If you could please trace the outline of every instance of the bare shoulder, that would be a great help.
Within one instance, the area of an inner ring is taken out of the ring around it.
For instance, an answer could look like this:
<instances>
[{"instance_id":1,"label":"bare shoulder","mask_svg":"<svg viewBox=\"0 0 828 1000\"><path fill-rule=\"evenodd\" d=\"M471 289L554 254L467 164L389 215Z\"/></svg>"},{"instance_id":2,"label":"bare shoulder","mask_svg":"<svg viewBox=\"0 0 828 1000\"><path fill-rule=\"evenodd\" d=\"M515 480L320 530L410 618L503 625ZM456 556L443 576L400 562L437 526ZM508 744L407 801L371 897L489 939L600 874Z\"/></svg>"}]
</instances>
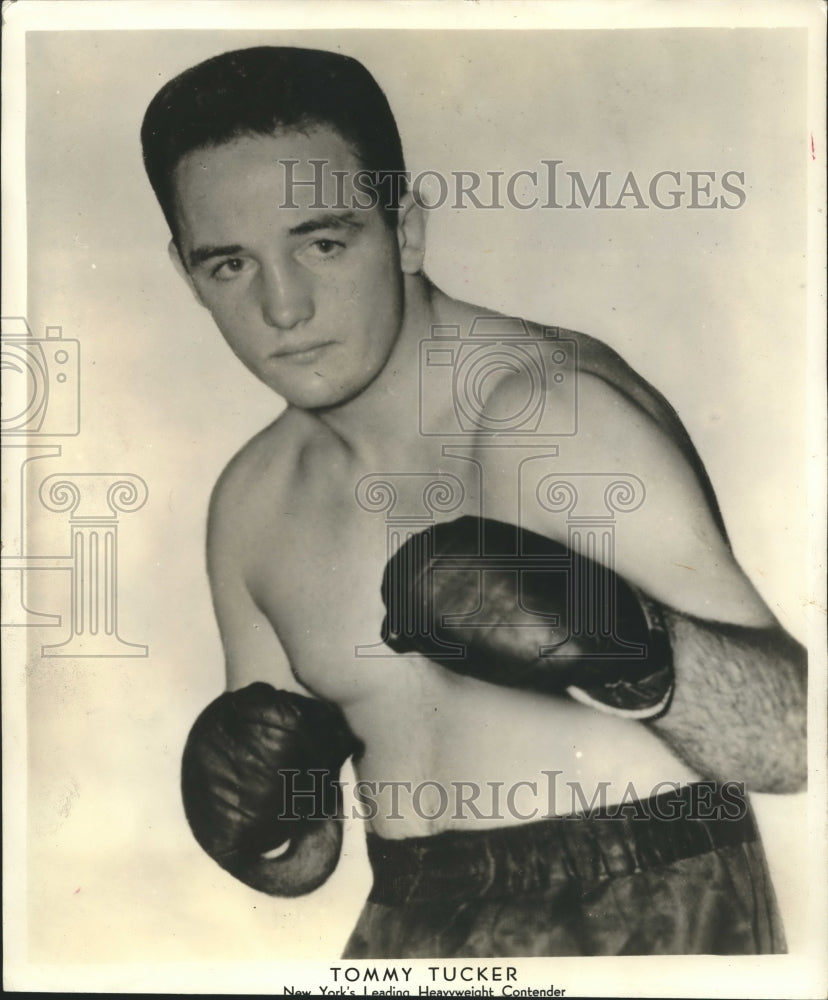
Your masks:
<instances>
[{"instance_id":1,"label":"bare shoulder","mask_svg":"<svg viewBox=\"0 0 828 1000\"><path fill-rule=\"evenodd\" d=\"M560 327L531 323L454 301L442 307L444 321L467 326L473 349L466 358L467 371L452 384L452 393L465 392L460 402L475 417L476 429L472 453L481 477L481 506L488 517L515 523L574 547L591 545L592 530L575 531L575 521L611 523L612 549L603 556L621 575L666 604L692 615L756 627L772 622L772 616L734 558L713 488L703 463L679 417L666 398L606 344L596 338ZM543 485L550 475L578 482L570 496L590 496L589 511L544 503ZM636 486L622 511L605 511L603 484L607 474Z\"/></svg>"},{"instance_id":2,"label":"bare shoulder","mask_svg":"<svg viewBox=\"0 0 828 1000\"><path fill-rule=\"evenodd\" d=\"M456 316L471 331L467 339L473 346L455 391L470 395L466 409L479 415L479 425L484 434L532 436L534 443L553 438L561 455L581 469L636 467L684 482L724 546L728 545L726 531L706 469L675 409L661 392L638 373L609 344L584 333L552 325L544 325L502 315L464 303L454 303Z\"/></svg>"},{"instance_id":3,"label":"bare shoulder","mask_svg":"<svg viewBox=\"0 0 828 1000\"><path fill-rule=\"evenodd\" d=\"M255 553L256 541L265 520L272 524L282 506L279 501L291 487L297 463L308 434L306 417L298 411L286 410L279 418L248 441L230 460L214 486L211 497L208 524L208 558L211 563L218 557L224 562L233 561L242 573L248 557Z\"/></svg>"},{"instance_id":4,"label":"bare shoulder","mask_svg":"<svg viewBox=\"0 0 828 1000\"><path fill-rule=\"evenodd\" d=\"M571 470L584 472L661 469L666 478L686 477L697 480L701 492L703 468L677 415L661 395L622 361L614 351L591 338L578 340L561 330L560 340L544 339L538 342L545 379L537 387L522 370L506 371L490 384L483 413L490 424L507 426L511 415L532 412L535 392L537 414L532 425L533 439L539 443L547 439ZM586 350L573 350L571 345L585 346Z\"/></svg>"},{"instance_id":5,"label":"bare shoulder","mask_svg":"<svg viewBox=\"0 0 828 1000\"><path fill-rule=\"evenodd\" d=\"M571 368L579 388L597 396L602 394L600 386L604 387L610 395L614 394L619 405L623 398L631 413L636 409L646 414L670 436L683 451L691 442L675 410L665 396L639 373L612 347L595 337L581 332L557 327L542 327L529 323L529 328L544 346L543 355L548 370L561 353L555 349L558 344L570 349L564 351L567 365ZM548 372L552 377L548 385L554 387L554 372Z\"/></svg>"},{"instance_id":6,"label":"bare shoulder","mask_svg":"<svg viewBox=\"0 0 828 1000\"><path fill-rule=\"evenodd\" d=\"M597 448L599 460L605 461L609 448L642 444L644 436L665 457L683 458L697 473L702 471L700 461L676 412L664 396L638 373L610 346L594 337L572 330L529 323L525 325L533 350L525 365L502 366L500 377L491 380L485 403L485 413L492 422L501 421L508 429L508 417L515 413L532 414L536 396L537 414L533 428L536 434L577 438L585 459ZM597 424L603 432L593 441L587 439ZM542 378L530 378L536 361Z\"/></svg>"},{"instance_id":7,"label":"bare shoulder","mask_svg":"<svg viewBox=\"0 0 828 1000\"><path fill-rule=\"evenodd\" d=\"M572 479L582 499L592 491L601 514L606 475L623 475L638 499L626 511L614 514L614 566L628 579L668 604L692 614L747 624L766 623L769 614L732 555L712 487L703 465L680 419L665 398L627 365L613 350L591 337L560 331L561 344L571 339L578 349L563 360L548 338L539 339L547 373L541 417L532 442L549 440L549 455L533 457L512 473L520 478L521 522L527 527L565 542L569 537L568 512L552 513L537 498L543 477L553 472ZM485 403L494 421L518 410L527 393L526 378L512 371L495 382ZM486 477L494 485L486 499L487 507L510 519L499 494L506 476Z\"/></svg>"}]
</instances>

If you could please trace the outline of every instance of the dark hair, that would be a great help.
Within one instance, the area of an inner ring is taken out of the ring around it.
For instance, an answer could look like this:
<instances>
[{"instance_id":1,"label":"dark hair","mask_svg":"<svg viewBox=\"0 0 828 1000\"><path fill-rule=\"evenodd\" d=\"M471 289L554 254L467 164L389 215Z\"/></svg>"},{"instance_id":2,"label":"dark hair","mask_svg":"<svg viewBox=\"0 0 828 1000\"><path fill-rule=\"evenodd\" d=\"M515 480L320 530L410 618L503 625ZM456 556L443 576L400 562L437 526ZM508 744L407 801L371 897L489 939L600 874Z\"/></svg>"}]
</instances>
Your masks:
<instances>
[{"instance_id":1,"label":"dark hair","mask_svg":"<svg viewBox=\"0 0 828 1000\"><path fill-rule=\"evenodd\" d=\"M404 174L405 168L399 132L384 93L364 66L353 58L330 52L289 47L256 47L224 53L191 67L164 85L149 104L141 128L144 165L173 236L177 236L174 211L173 173L182 156L196 149L219 146L246 135L269 135L280 129L304 130L316 125L331 125L352 147L363 169L369 172L387 223L394 226L398 204L395 177Z\"/></svg>"}]
</instances>

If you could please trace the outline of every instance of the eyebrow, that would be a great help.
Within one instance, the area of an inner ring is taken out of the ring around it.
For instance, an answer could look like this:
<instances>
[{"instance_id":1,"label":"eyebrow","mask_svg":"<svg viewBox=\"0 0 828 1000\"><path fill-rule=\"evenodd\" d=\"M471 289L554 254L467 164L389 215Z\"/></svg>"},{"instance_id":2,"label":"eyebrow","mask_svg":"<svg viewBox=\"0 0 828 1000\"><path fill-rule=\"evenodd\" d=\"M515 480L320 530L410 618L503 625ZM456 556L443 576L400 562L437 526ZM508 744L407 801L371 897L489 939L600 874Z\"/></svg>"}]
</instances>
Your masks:
<instances>
[{"instance_id":1,"label":"eyebrow","mask_svg":"<svg viewBox=\"0 0 828 1000\"><path fill-rule=\"evenodd\" d=\"M189 252L187 256L189 266L193 268L211 259L218 257L237 255L244 250L240 245L236 245L216 246L211 246L207 245L198 247Z\"/></svg>"},{"instance_id":2,"label":"eyebrow","mask_svg":"<svg viewBox=\"0 0 828 1000\"><path fill-rule=\"evenodd\" d=\"M305 235L323 230L340 230L344 229L355 231L363 228L364 223L358 220L353 210L339 214L329 212L314 218L309 219L290 228L287 232L289 236ZM197 247L188 253L187 258L190 267L194 268L214 258L237 255L244 252L244 247L238 244L230 245L205 245Z\"/></svg>"},{"instance_id":3,"label":"eyebrow","mask_svg":"<svg viewBox=\"0 0 828 1000\"><path fill-rule=\"evenodd\" d=\"M288 235L303 235L325 229L342 229L357 230L362 228L364 224L358 220L353 210L338 214L330 212L296 225L288 230Z\"/></svg>"}]
</instances>

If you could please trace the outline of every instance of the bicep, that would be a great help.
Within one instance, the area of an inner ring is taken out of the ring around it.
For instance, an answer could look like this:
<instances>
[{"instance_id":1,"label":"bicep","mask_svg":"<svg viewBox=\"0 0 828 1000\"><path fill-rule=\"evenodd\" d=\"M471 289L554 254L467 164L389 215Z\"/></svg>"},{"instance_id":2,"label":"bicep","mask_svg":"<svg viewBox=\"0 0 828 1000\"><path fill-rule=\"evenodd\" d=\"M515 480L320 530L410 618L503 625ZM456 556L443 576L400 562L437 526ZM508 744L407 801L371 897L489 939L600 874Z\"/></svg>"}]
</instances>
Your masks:
<instances>
[{"instance_id":1,"label":"bicep","mask_svg":"<svg viewBox=\"0 0 828 1000\"><path fill-rule=\"evenodd\" d=\"M514 473L520 481L520 524L595 557L659 601L691 615L748 626L765 626L774 619L735 559L725 537L710 493L674 436L649 413L601 379L582 375L579 380L578 430L570 439L557 438L559 455L524 462ZM569 480L579 500L562 510L543 503L544 483ZM514 521L497 495L506 476L484 476L484 491L488 515ZM626 479L637 494L635 502L613 509L605 504L609 482Z\"/></svg>"},{"instance_id":2,"label":"bicep","mask_svg":"<svg viewBox=\"0 0 828 1000\"><path fill-rule=\"evenodd\" d=\"M581 429L586 460L597 468L605 467L633 473L642 485L643 501L633 510L615 513L615 569L658 600L690 615L747 626L765 626L774 619L739 565L723 533L707 490L674 436L647 413L616 394L604 382L588 386Z\"/></svg>"},{"instance_id":3,"label":"bicep","mask_svg":"<svg viewBox=\"0 0 828 1000\"><path fill-rule=\"evenodd\" d=\"M277 688L298 689L286 654L268 619L257 606L244 583L212 583L214 606L224 651L227 686L229 690L235 690L257 681L265 681Z\"/></svg>"},{"instance_id":4,"label":"bicep","mask_svg":"<svg viewBox=\"0 0 828 1000\"><path fill-rule=\"evenodd\" d=\"M619 515L616 533L617 570L663 603L697 617L747 626L761 627L773 623L773 618L753 585L739 565L718 524L695 474L678 451L659 429L649 427L631 437L630 446L640 445L641 451L636 467L646 490L644 502L636 512Z\"/></svg>"},{"instance_id":5,"label":"bicep","mask_svg":"<svg viewBox=\"0 0 828 1000\"><path fill-rule=\"evenodd\" d=\"M223 647L228 690L235 690L257 681L264 681L278 688L300 689L292 673L287 656L270 622L252 596L247 581L243 519L237 508L234 514L218 487L211 504L207 542L207 563L214 609Z\"/></svg>"}]
</instances>

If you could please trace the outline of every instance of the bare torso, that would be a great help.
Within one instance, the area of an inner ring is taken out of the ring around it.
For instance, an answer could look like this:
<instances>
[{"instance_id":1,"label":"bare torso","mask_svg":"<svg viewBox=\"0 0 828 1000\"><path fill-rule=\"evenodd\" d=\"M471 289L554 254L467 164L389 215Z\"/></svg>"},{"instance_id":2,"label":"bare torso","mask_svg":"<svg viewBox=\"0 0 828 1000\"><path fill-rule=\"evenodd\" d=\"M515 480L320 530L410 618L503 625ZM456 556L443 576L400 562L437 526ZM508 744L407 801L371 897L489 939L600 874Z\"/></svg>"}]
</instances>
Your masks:
<instances>
[{"instance_id":1,"label":"bare torso","mask_svg":"<svg viewBox=\"0 0 828 1000\"><path fill-rule=\"evenodd\" d=\"M400 838L452 829L517 823L577 808L581 793L589 803L600 788L607 804L652 794L660 782L687 782L699 778L646 726L597 712L566 699L498 687L453 673L418 655L398 656L379 641L385 611L379 590L383 571L390 554L388 509L357 500L358 485L365 477L394 478L398 505L416 507L423 488L422 472L434 478L451 477L463 484L464 500L450 512L431 512L437 521L480 512L480 466L441 454L441 439L431 442L416 434L386 458L385 467L360 459L310 413L290 411L249 445L239 460L245 469L236 520L243 546L247 585L257 607L277 635L286 659L264 679L285 687L288 662L295 678L315 695L338 703L366 750L355 766L374 805L370 824L381 836ZM568 470L587 445L573 439L561 446L560 460ZM498 491L493 489L487 512L508 519L508 510L496 511Z\"/></svg>"}]
</instances>

